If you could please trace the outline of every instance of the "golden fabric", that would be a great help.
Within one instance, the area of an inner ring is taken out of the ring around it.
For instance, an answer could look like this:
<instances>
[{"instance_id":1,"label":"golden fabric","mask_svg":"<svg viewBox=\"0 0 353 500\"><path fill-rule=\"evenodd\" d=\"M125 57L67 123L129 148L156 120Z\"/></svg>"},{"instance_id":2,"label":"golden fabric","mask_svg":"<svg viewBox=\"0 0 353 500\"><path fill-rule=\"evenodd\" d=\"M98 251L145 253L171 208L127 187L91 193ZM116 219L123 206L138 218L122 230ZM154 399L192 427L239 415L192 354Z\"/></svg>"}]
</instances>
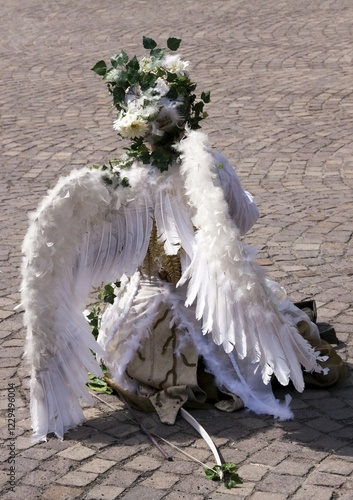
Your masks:
<instances>
[{"instance_id":1,"label":"golden fabric","mask_svg":"<svg viewBox=\"0 0 353 500\"><path fill-rule=\"evenodd\" d=\"M181 279L181 267L179 255L166 255L163 242L158 241L157 227L154 219L147 253L143 263L142 274L146 273L148 277L151 277L156 269L158 269L160 278L175 285Z\"/></svg>"}]
</instances>

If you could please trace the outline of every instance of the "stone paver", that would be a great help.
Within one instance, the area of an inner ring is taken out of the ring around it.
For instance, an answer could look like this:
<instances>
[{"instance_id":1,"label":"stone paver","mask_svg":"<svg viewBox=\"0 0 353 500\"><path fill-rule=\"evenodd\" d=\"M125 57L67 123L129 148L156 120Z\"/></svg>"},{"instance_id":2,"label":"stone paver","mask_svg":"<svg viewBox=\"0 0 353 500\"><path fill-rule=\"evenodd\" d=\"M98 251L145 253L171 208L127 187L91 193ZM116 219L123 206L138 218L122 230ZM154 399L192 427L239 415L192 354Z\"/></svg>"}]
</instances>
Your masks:
<instances>
[{"instance_id":1,"label":"stone paver","mask_svg":"<svg viewBox=\"0 0 353 500\"><path fill-rule=\"evenodd\" d=\"M13 312L20 299L21 243L28 224L28 214L60 176L87 164L103 163L122 149L112 126L113 116L103 83L89 70L97 61L125 48L129 54L141 53L141 35L151 36L164 44L168 36L181 37L181 54L192 61L193 77L201 90L211 90L210 119L203 125L214 146L232 159L245 187L255 195L262 216L245 241L259 249L258 258L270 277L284 285L293 302L309 297L317 300L319 320L333 322L340 340L337 350L352 367L353 351L353 294L352 290L353 256L352 222L353 212L353 99L352 32L353 4L351 0L280 1L276 0L185 0L179 5L172 1L84 0L74 2L67 0L0 0L1 38L2 56L0 60L1 81L0 286L0 497L6 500L19 498L52 500L83 499L204 500L208 499L295 500L347 500L353 497L353 391L351 378L340 388L324 391L309 389L298 395L290 388L277 390L279 399L289 392L293 398L295 421L283 422L242 412L231 415L213 411L193 412L219 445L225 461L236 461L245 482L238 489L228 490L222 485L204 479L201 465L162 443L175 460L166 462L131 420L121 403L112 396L104 396L110 407L98 401L94 409L85 408L85 425L69 433L63 443L52 436L47 443L32 445L28 401L28 370L22 359L25 332L22 326L22 312ZM168 440L199 460L214 464L209 452L196 433L182 420L172 428L160 425L153 415L142 417ZM10 435L7 409L9 383L16 390L16 434ZM10 492L12 473L15 479L15 492Z\"/></svg>"}]
</instances>

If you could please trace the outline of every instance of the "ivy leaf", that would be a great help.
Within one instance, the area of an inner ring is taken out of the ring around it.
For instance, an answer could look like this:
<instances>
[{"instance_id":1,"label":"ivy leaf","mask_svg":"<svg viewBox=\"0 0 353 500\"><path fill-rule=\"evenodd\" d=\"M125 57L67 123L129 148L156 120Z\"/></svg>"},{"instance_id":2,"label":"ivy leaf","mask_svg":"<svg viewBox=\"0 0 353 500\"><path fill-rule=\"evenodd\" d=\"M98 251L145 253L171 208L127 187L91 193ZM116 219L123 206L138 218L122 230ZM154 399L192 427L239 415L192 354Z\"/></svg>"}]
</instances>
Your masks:
<instances>
[{"instance_id":1,"label":"ivy leaf","mask_svg":"<svg viewBox=\"0 0 353 500\"><path fill-rule=\"evenodd\" d=\"M121 103L124 103L125 97L125 89L119 86L115 86L113 90L113 104L116 106Z\"/></svg>"},{"instance_id":2,"label":"ivy leaf","mask_svg":"<svg viewBox=\"0 0 353 500\"><path fill-rule=\"evenodd\" d=\"M91 69L93 71L97 74L101 76L103 76L105 75L107 71L107 67L105 61L103 60L101 60L97 62Z\"/></svg>"},{"instance_id":3,"label":"ivy leaf","mask_svg":"<svg viewBox=\"0 0 353 500\"><path fill-rule=\"evenodd\" d=\"M127 68L130 68L135 70L138 71L140 67L139 64L138 60L136 56L134 56L126 65Z\"/></svg>"},{"instance_id":4,"label":"ivy leaf","mask_svg":"<svg viewBox=\"0 0 353 500\"><path fill-rule=\"evenodd\" d=\"M244 483L237 473L237 465L233 463L225 463L220 466L216 465L211 469L208 468L204 470L207 479L214 481L220 481L221 477L220 471L223 473L223 482L226 488L229 489L235 488L239 484Z\"/></svg>"},{"instance_id":5,"label":"ivy leaf","mask_svg":"<svg viewBox=\"0 0 353 500\"><path fill-rule=\"evenodd\" d=\"M201 99L202 99L204 103L209 103L211 99L210 98L210 91L206 92L202 92L201 95Z\"/></svg>"},{"instance_id":6,"label":"ivy leaf","mask_svg":"<svg viewBox=\"0 0 353 500\"><path fill-rule=\"evenodd\" d=\"M232 473L236 471L237 469L237 465L233 463L225 463L220 467L223 472L228 472Z\"/></svg>"},{"instance_id":7,"label":"ivy leaf","mask_svg":"<svg viewBox=\"0 0 353 500\"><path fill-rule=\"evenodd\" d=\"M112 294L109 294L104 296L104 302L107 303L113 304L116 296Z\"/></svg>"},{"instance_id":8,"label":"ivy leaf","mask_svg":"<svg viewBox=\"0 0 353 500\"><path fill-rule=\"evenodd\" d=\"M241 484L243 482L239 481L241 482L237 482L234 480L229 480L227 481L228 480L224 481L224 484L227 489L231 489L236 487L237 484Z\"/></svg>"},{"instance_id":9,"label":"ivy leaf","mask_svg":"<svg viewBox=\"0 0 353 500\"><path fill-rule=\"evenodd\" d=\"M148 164L150 161L150 154L149 150L145 144L143 143L143 139L141 138L136 138L132 143L130 148L126 148L127 150L127 155L132 158L136 158L140 160L145 164Z\"/></svg>"},{"instance_id":10,"label":"ivy leaf","mask_svg":"<svg viewBox=\"0 0 353 500\"><path fill-rule=\"evenodd\" d=\"M176 100L178 97L178 92L175 87L171 87L167 94L166 95L167 98L171 100Z\"/></svg>"},{"instance_id":11,"label":"ivy leaf","mask_svg":"<svg viewBox=\"0 0 353 500\"><path fill-rule=\"evenodd\" d=\"M154 87L157 79L159 77L155 74L151 73L142 73L141 77L140 78L140 86L142 91L146 90L151 87Z\"/></svg>"},{"instance_id":12,"label":"ivy leaf","mask_svg":"<svg viewBox=\"0 0 353 500\"><path fill-rule=\"evenodd\" d=\"M170 50L174 51L178 50L179 47L181 42L181 39L176 38L172 37L167 39L167 46Z\"/></svg>"},{"instance_id":13,"label":"ivy leaf","mask_svg":"<svg viewBox=\"0 0 353 500\"><path fill-rule=\"evenodd\" d=\"M123 49L118 56L117 54L111 56L111 63L114 68L116 68L120 66L123 66L128 62L129 58L127 54Z\"/></svg>"},{"instance_id":14,"label":"ivy leaf","mask_svg":"<svg viewBox=\"0 0 353 500\"><path fill-rule=\"evenodd\" d=\"M200 101L194 105L194 111L196 116L198 116L202 113L204 105L204 102Z\"/></svg>"},{"instance_id":15,"label":"ivy leaf","mask_svg":"<svg viewBox=\"0 0 353 500\"><path fill-rule=\"evenodd\" d=\"M163 147L157 147L151 154L150 156L152 164L162 172L167 171L170 164L170 161L171 155L167 153Z\"/></svg>"},{"instance_id":16,"label":"ivy leaf","mask_svg":"<svg viewBox=\"0 0 353 500\"><path fill-rule=\"evenodd\" d=\"M104 80L117 81L121 72L121 71L118 70L114 68L113 68L106 72L103 78Z\"/></svg>"},{"instance_id":17,"label":"ivy leaf","mask_svg":"<svg viewBox=\"0 0 353 500\"><path fill-rule=\"evenodd\" d=\"M143 36L143 47L146 49L152 50L153 49L157 46L157 43L151 38L149 38L145 36Z\"/></svg>"},{"instance_id":18,"label":"ivy leaf","mask_svg":"<svg viewBox=\"0 0 353 500\"><path fill-rule=\"evenodd\" d=\"M150 53L151 58L160 59L164 56L164 49L156 49L158 48L151 50Z\"/></svg>"},{"instance_id":19,"label":"ivy leaf","mask_svg":"<svg viewBox=\"0 0 353 500\"><path fill-rule=\"evenodd\" d=\"M96 392L103 393L112 394L112 389L107 384L104 380L96 378L92 379L91 380L91 381L87 383L87 386L92 390Z\"/></svg>"},{"instance_id":20,"label":"ivy leaf","mask_svg":"<svg viewBox=\"0 0 353 500\"><path fill-rule=\"evenodd\" d=\"M126 83L128 79L127 71L124 71L122 70L117 72L119 73L117 74L115 79L116 83L121 84L119 85Z\"/></svg>"},{"instance_id":21,"label":"ivy leaf","mask_svg":"<svg viewBox=\"0 0 353 500\"><path fill-rule=\"evenodd\" d=\"M175 73L167 72L167 74L166 78L168 82L174 82L178 80L178 76Z\"/></svg>"},{"instance_id":22,"label":"ivy leaf","mask_svg":"<svg viewBox=\"0 0 353 500\"><path fill-rule=\"evenodd\" d=\"M103 300L106 304L107 303L113 304L116 296L114 292L114 289L112 285L111 284L107 284L104 288L104 295Z\"/></svg>"},{"instance_id":23,"label":"ivy leaf","mask_svg":"<svg viewBox=\"0 0 353 500\"><path fill-rule=\"evenodd\" d=\"M219 474L215 471L211 469L207 468L205 468L204 471L207 479L212 480L216 480L216 481L220 479L219 476Z\"/></svg>"},{"instance_id":24,"label":"ivy leaf","mask_svg":"<svg viewBox=\"0 0 353 500\"><path fill-rule=\"evenodd\" d=\"M133 85L139 82L139 75L138 70L132 67L128 67L127 70L126 75L127 73L127 79L130 85Z\"/></svg>"}]
</instances>

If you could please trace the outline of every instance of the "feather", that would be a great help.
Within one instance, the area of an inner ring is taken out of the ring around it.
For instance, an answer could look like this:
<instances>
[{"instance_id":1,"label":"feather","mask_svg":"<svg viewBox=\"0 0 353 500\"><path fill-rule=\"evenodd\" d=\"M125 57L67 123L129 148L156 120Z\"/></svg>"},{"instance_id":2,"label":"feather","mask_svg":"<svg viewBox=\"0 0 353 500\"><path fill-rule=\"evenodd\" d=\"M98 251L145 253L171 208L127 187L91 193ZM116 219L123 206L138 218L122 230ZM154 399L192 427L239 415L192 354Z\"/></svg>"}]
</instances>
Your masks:
<instances>
[{"instance_id":1,"label":"feather","mask_svg":"<svg viewBox=\"0 0 353 500\"><path fill-rule=\"evenodd\" d=\"M180 411L181 416L198 432L205 441L209 447L212 452L215 459L217 465L222 466L222 461L216 446L215 445L210 436L204 428L198 422L194 417L183 408L181 408ZM223 477L223 473L220 469L219 474L221 480Z\"/></svg>"},{"instance_id":2,"label":"feather","mask_svg":"<svg viewBox=\"0 0 353 500\"><path fill-rule=\"evenodd\" d=\"M183 177L190 204L194 210L193 222L197 229L194 241L194 251L191 262L181 278L180 285L188 281L186 306L190 306L196 301L196 317L202 320L204 333L211 333L215 344L222 344L227 354L236 348L241 359L259 359L263 380L266 385L274 372L282 384L287 384L290 376L300 391L303 387L303 379L297 357L296 338L291 335L290 329L277 307L271 292L266 286L263 270L252 261L252 255L240 240L241 231L231 216L221 184L216 159L209 149L204 135L199 132L191 132L178 148L182 156L181 173ZM308 343L304 352L306 365L313 369L318 368L314 353ZM233 208L233 212L244 214L245 201L240 208ZM254 218L253 206L250 210L250 220ZM217 295L212 291L212 287L217 287Z\"/></svg>"},{"instance_id":3,"label":"feather","mask_svg":"<svg viewBox=\"0 0 353 500\"><path fill-rule=\"evenodd\" d=\"M32 367L31 398L32 419L36 438L43 439L50 431L62 438L66 430L79 424L83 418L78 399L91 401L86 385L88 371L100 375L101 371L91 351L103 356L104 352L91 335L89 326L82 313L91 286L119 279L124 272L132 275L144 259L152 225L150 196L147 190L141 194L138 175L132 169L132 187L109 190L102 181L100 172L83 169L72 173L66 178L60 179L57 185L41 203L32 219L23 246L22 284L21 291L25 311L24 320L27 327L26 358ZM135 196L134 184L138 184L139 196Z\"/></svg>"},{"instance_id":4,"label":"feather","mask_svg":"<svg viewBox=\"0 0 353 500\"><path fill-rule=\"evenodd\" d=\"M217 165L222 167L218 169L219 181L222 187L229 210L229 214L233 220L237 221L237 225L241 235L246 234L256 222L259 216L259 212L255 203L251 195L246 191L242 187L238 177L234 169L226 158L222 155L218 153L214 153L215 161Z\"/></svg>"},{"instance_id":5,"label":"feather","mask_svg":"<svg viewBox=\"0 0 353 500\"><path fill-rule=\"evenodd\" d=\"M155 217L158 230L158 237L160 241L164 243L164 249L167 255L176 255L179 251L181 242L180 239L175 222L171 205L172 202L170 194L159 191L159 202L155 208Z\"/></svg>"}]
</instances>

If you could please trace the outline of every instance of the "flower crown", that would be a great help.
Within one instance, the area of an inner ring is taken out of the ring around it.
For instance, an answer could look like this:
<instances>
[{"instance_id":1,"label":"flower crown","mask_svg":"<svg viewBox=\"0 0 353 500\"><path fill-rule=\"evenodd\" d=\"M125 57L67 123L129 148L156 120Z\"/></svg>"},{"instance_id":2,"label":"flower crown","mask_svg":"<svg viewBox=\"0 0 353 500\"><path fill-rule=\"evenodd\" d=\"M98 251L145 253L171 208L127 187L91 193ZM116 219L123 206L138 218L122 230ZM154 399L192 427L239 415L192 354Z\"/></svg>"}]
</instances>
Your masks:
<instances>
[{"instance_id":1,"label":"flower crown","mask_svg":"<svg viewBox=\"0 0 353 500\"><path fill-rule=\"evenodd\" d=\"M189 79L188 68L189 62L182 60L178 54L166 53L167 49L163 48L157 48L157 43L153 39L143 36L143 47L150 51L149 56L138 59L135 55L131 60L124 50L110 58L111 68L102 59L91 69L107 82L108 89L113 98L113 104L118 112L113 127L121 137L131 140L130 148L125 148L127 152L125 156L121 161L126 166L137 158L146 164L151 163L162 171L167 170L170 165L178 159L178 153L172 146L183 137L186 127L193 130L200 128L199 122L208 116L204 109L204 104L210 102L210 92L202 92L200 101L194 92L197 85ZM174 52L178 50L181 40L176 38L168 38L167 43L167 48Z\"/></svg>"}]
</instances>

